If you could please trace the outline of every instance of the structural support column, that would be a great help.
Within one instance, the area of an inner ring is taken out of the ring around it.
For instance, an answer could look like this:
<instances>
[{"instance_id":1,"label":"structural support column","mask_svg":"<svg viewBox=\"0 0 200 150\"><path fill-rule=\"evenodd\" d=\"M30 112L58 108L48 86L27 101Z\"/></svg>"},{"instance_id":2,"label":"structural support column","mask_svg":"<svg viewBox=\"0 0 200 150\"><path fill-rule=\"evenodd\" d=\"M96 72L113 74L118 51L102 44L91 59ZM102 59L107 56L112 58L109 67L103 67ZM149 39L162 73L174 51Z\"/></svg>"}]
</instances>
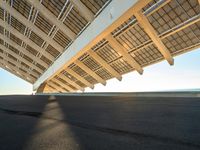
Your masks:
<instances>
[{"instance_id":1,"label":"structural support column","mask_svg":"<svg viewBox=\"0 0 200 150\"><path fill-rule=\"evenodd\" d=\"M141 10L140 11L134 14L139 23L143 28L146 33L147 33L154 43L158 49L164 57L168 62L171 66L172 65L174 64L174 60L171 54L170 53L170 52L163 43L162 41L157 34L155 30L152 26L148 20L146 16L144 16Z\"/></svg>"}]
</instances>

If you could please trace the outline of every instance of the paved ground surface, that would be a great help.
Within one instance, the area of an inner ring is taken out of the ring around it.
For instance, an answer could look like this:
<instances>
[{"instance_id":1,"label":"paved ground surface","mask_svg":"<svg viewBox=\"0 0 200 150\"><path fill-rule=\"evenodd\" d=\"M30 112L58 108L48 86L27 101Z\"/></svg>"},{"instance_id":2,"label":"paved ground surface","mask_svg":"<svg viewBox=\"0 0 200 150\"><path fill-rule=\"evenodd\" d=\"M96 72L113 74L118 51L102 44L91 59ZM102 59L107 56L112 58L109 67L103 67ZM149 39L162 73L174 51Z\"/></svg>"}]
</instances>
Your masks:
<instances>
[{"instance_id":1,"label":"paved ground surface","mask_svg":"<svg viewBox=\"0 0 200 150\"><path fill-rule=\"evenodd\" d=\"M157 149L162 150L191 150L200 149L200 98L185 98L133 97L99 97L57 96L55 100L48 100L48 96L0 96L0 150L86 150L133 150L153 150Z\"/></svg>"}]
</instances>

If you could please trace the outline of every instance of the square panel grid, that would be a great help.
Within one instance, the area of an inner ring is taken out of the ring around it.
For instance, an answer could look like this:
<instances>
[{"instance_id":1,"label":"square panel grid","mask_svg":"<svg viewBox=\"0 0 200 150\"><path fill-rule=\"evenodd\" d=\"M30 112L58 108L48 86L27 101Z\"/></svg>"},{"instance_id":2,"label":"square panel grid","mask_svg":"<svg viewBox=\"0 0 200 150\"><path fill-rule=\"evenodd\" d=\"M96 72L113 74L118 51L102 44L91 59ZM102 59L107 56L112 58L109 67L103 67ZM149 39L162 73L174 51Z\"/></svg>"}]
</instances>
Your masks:
<instances>
[{"instance_id":1,"label":"square panel grid","mask_svg":"<svg viewBox=\"0 0 200 150\"><path fill-rule=\"evenodd\" d=\"M4 50L0 49L0 53L3 53L3 51Z\"/></svg>"},{"instance_id":2,"label":"square panel grid","mask_svg":"<svg viewBox=\"0 0 200 150\"><path fill-rule=\"evenodd\" d=\"M38 63L35 65L42 70L43 72L47 69L45 67Z\"/></svg>"},{"instance_id":3,"label":"square panel grid","mask_svg":"<svg viewBox=\"0 0 200 150\"><path fill-rule=\"evenodd\" d=\"M49 84L47 84L50 88L54 90L54 92L57 91L56 88L55 88Z\"/></svg>"},{"instance_id":4,"label":"square panel grid","mask_svg":"<svg viewBox=\"0 0 200 150\"><path fill-rule=\"evenodd\" d=\"M143 67L152 63L159 60L163 59L163 57L159 50L157 48L154 44L152 44L138 51L133 51L131 54L134 59Z\"/></svg>"},{"instance_id":5,"label":"square panel grid","mask_svg":"<svg viewBox=\"0 0 200 150\"><path fill-rule=\"evenodd\" d=\"M73 76L64 70L64 71L61 72L61 74L62 74L67 78L73 82L75 82L77 79Z\"/></svg>"},{"instance_id":6,"label":"square panel grid","mask_svg":"<svg viewBox=\"0 0 200 150\"><path fill-rule=\"evenodd\" d=\"M50 82L64 90L66 90L66 89L56 82L51 80L48 82ZM56 87L56 89L57 89L57 88Z\"/></svg>"},{"instance_id":7,"label":"square panel grid","mask_svg":"<svg viewBox=\"0 0 200 150\"><path fill-rule=\"evenodd\" d=\"M24 58L31 63L33 62L33 58L32 60L29 56L26 55L23 55L23 59Z\"/></svg>"},{"instance_id":8,"label":"square panel grid","mask_svg":"<svg viewBox=\"0 0 200 150\"><path fill-rule=\"evenodd\" d=\"M200 45L200 22L197 23L193 25L182 30L164 39L163 40L164 43L169 50L172 54L175 54L182 51L183 50L188 47L190 47L199 43Z\"/></svg>"},{"instance_id":9,"label":"square panel grid","mask_svg":"<svg viewBox=\"0 0 200 150\"><path fill-rule=\"evenodd\" d=\"M46 51L56 58L58 57L59 54L60 56L60 52L58 51L53 47L49 44L46 49Z\"/></svg>"},{"instance_id":10,"label":"square panel grid","mask_svg":"<svg viewBox=\"0 0 200 150\"><path fill-rule=\"evenodd\" d=\"M16 60L18 59L13 56L7 53L7 56L14 61L18 61Z\"/></svg>"},{"instance_id":11,"label":"square panel grid","mask_svg":"<svg viewBox=\"0 0 200 150\"><path fill-rule=\"evenodd\" d=\"M28 19L29 18L29 14L31 9L31 5L30 4L25 1L27 0L13 0L13 8L15 9L26 18ZM10 3L12 3L11 1Z\"/></svg>"},{"instance_id":12,"label":"square panel grid","mask_svg":"<svg viewBox=\"0 0 200 150\"><path fill-rule=\"evenodd\" d=\"M86 80L92 84L97 84L99 82L91 76L89 75L88 75L84 77Z\"/></svg>"},{"instance_id":13,"label":"square panel grid","mask_svg":"<svg viewBox=\"0 0 200 150\"><path fill-rule=\"evenodd\" d=\"M138 47L143 44L147 41L151 40L150 39L149 37L143 29L137 22L129 28L125 30L127 31L120 33L122 34L119 34L115 37L120 44L128 50L126 51L129 51L137 47Z\"/></svg>"},{"instance_id":14,"label":"square panel grid","mask_svg":"<svg viewBox=\"0 0 200 150\"><path fill-rule=\"evenodd\" d=\"M44 42L44 40L34 32L32 30L29 38L29 39L39 46L40 48Z\"/></svg>"},{"instance_id":15,"label":"square panel grid","mask_svg":"<svg viewBox=\"0 0 200 150\"><path fill-rule=\"evenodd\" d=\"M52 13L57 17L58 17L66 1L67 0L55 0L57 1L53 0L42 0L42 4Z\"/></svg>"},{"instance_id":16,"label":"square panel grid","mask_svg":"<svg viewBox=\"0 0 200 150\"><path fill-rule=\"evenodd\" d=\"M121 59L118 59L114 61L111 63L110 62L111 67L113 67L119 74L123 74L127 73L134 70L133 69L123 58L119 58Z\"/></svg>"},{"instance_id":17,"label":"square panel grid","mask_svg":"<svg viewBox=\"0 0 200 150\"><path fill-rule=\"evenodd\" d=\"M68 86L74 90L77 90L75 87L68 83L64 80L58 76L54 77L64 84Z\"/></svg>"},{"instance_id":18,"label":"square panel grid","mask_svg":"<svg viewBox=\"0 0 200 150\"><path fill-rule=\"evenodd\" d=\"M17 66L13 63L9 61L6 61L7 63L13 67Z\"/></svg>"},{"instance_id":19,"label":"square panel grid","mask_svg":"<svg viewBox=\"0 0 200 150\"><path fill-rule=\"evenodd\" d=\"M3 45L4 45L4 39L3 41L0 37L0 44Z\"/></svg>"},{"instance_id":20,"label":"square panel grid","mask_svg":"<svg viewBox=\"0 0 200 150\"><path fill-rule=\"evenodd\" d=\"M55 35L53 39L60 45L64 48L68 46L72 41L69 37L64 34L61 30L58 30Z\"/></svg>"},{"instance_id":21,"label":"square panel grid","mask_svg":"<svg viewBox=\"0 0 200 150\"><path fill-rule=\"evenodd\" d=\"M0 19L4 20L4 9L0 8Z\"/></svg>"},{"instance_id":22,"label":"square panel grid","mask_svg":"<svg viewBox=\"0 0 200 150\"><path fill-rule=\"evenodd\" d=\"M99 13L97 12L101 10L99 9L102 9L104 5L111 1L112 0L81 0L82 3L94 14Z\"/></svg>"},{"instance_id":23,"label":"square panel grid","mask_svg":"<svg viewBox=\"0 0 200 150\"><path fill-rule=\"evenodd\" d=\"M4 29L1 25L0 27L0 33L3 34L4 34Z\"/></svg>"},{"instance_id":24,"label":"square panel grid","mask_svg":"<svg viewBox=\"0 0 200 150\"><path fill-rule=\"evenodd\" d=\"M37 74L38 74L38 76L42 75L36 70L34 68L32 71Z\"/></svg>"},{"instance_id":25,"label":"square panel grid","mask_svg":"<svg viewBox=\"0 0 200 150\"><path fill-rule=\"evenodd\" d=\"M130 17L130 18L120 25L110 33L114 36L117 36L122 33L125 32L125 31L136 23L136 18L133 16Z\"/></svg>"},{"instance_id":26,"label":"square panel grid","mask_svg":"<svg viewBox=\"0 0 200 150\"><path fill-rule=\"evenodd\" d=\"M53 24L40 13L38 13L36 20L34 24L41 30L48 35L48 34L51 30L51 29L53 26Z\"/></svg>"},{"instance_id":27,"label":"square panel grid","mask_svg":"<svg viewBox=\"0 0 200 150\"><path fill-rule=\"evenodd\" d=\"M157 11L152 14L148 17L149 22L150 22L156 31L160 34L172 28L185 21L194 16L199 14L200 12L200 6L197 0L172 0L172 1L161 8Z\"/></svg>"},{"instance_id":28,"label":"square panel grid","mask_svg":"<svg viewBox=\"0 0 200 150\"><path fill-rule=\"evenodd\" d=\"M42 55L40 59L48 65L51 65L52 63L53 62L46 57Z\"/></svg>"},{"instance_id":29,"label":"square panel grid","mask_svg":"<svg viewBox=\"0 0 200 150\"><path fill-rule=\"evenodd\" d=\"M75 7L73 7L67 16L63 23L72 31L77 35L82 31L87 24L88 23L87 21Z\"/></svg>"},{"instance_id":30,"label":"square panel grid","mask_svg":"<svg viewBox=\"0 0 200 150\"><path fill-rule=\"evenodd\" d=\"M82 57L78 59L81 61L81 62L93 71L95 71L101 67L100 64L97 63L93 58L88 55L86 57L82 58Z\"/></svg>"},{"instance_id":31,"label":"square panel grid","mask_svg":"<svg viewBox=\"0 0 200 150\"><path fill-rule=\"evenodd\" d=\"M35 56L38 54L38 51L37 51L33 48L28 45L26 46L26 50L27 50L32 54Z\"/></svg>"},{"instance_id":32,"label":"square panel grid","mask_svg":"<svg viewBox=\"0 0 200 150\"><path fill-rule=\"evenodd\" d=\"M96 84L97 82L95 79L88 74L82 69L78 66L73 63L73 64L70 65L69 68L76 72L78 74L92 84Z\"/></svg>"},{"instance_id":33,"label":"square panel grid","mask_svg":"<svg viewBox=\"0 0 200 150\"><path fill-rule=\"evenodd\" d=\"M17 54L19 54L19 50L18 50L12 46L10 44L8 48L12 51Z\"/></svg>"},{"instance_id":34,"label":"square panel grid","mask_svg":"<svg viewBox=\"0 0 200 150\"><path fill-rule=\"evenodd\" d=\"M86 76L87 74L85 71L78 66L73 63L68 67L71 69L82 77Z\"/></svg>"},{"instance_id":35,"label":"square panel grid","mask_svg":"<svg viewBox=\"0 0 200 150\"><path fill-rule=\"evenodd\" d=\"M14 42L20 46L21 46L22 42L23 41L11 33L10 34L10 39Z\"/></svg>"},{"instance_id":36,"label":"square panel grid","mask_svg":"<svg viewBox=\"0 0 200 150\"><path fill-rule=\"evenodd\" d=\"M27 71L21 68L18 69L25 73L27 73Z\"/></svg>"},{"instance_id":37,"label":"square panel grid","mask_svg":"<svg viewBox=\"0 0 200 150\"><path fill-rule=\"evenodd\" d=\"M11 17L11 26L17 30L21 33L24 34L26 27L25 25L12 16Z\"/></svg>"},{"instance_id":38,"label":"square panel grid","mask_svg":"<svg viewBox=\"0 0 200 150\"><path fill-rule=\"evenodd\" d=\"M122 56L116 51L107 43L108 44L106 44L100 48L96 50L96 53L104 60L108 63L109 63L119 58L120 57Z\"/></svg>"},{"instance_id":39,"label":"square panel grid","mask_svg":"<svg viewBox=\"0 0 200 150\"><path fill-rule=\"evenodd\" d=\"M65 70L64 70L60 73L63 74L67 77L72 81L79 85L81 87L86 87L86 85L84 84L72 75Z\"/></svg>"},{"instance_id":40,"label":"square panel grid","mask_svg":"<svg viewBox=\"0 0 200 150\"><path fill-rule=\"evenodd\" d=\"M102 79L107 80L112 78L113 77L106 69L102 68L98 69L95 73L101 77Z\"/></svg>"},{"instance_id":41,"label":"square panel grid","mask_svg":"<svg viewBox=\"0 0 200 150\"><path fill-rule=\"evenodd\" d=\"M159 1L160 0L152 0L151 2L146 5L146 6L141 9L144 11L146 11Z\"/></svg>"},{"instance_id":42,"label":"square panel grid","mask_svg":"<svg viewBox=\"0 0 200 150\"><path fill-rule=\"evenodd\" d=\"M26 63L22 62L21 61L21 65L27 68L28 70L30 68Z\"/></svg>"},{"instance_id":43,"label":"square panel grid","mask_svg":"<svg viewBox=\"0 0 200 150\"><path fill-rule=\"evenodd\" d=\"M85 65L98 75L103 79L105 80L108 79L112 78L112 75L106 70L102 68L102 67L97 61L87 54L84 55L80 58L78 59L81 60L84 64Z\"/></svg>"}]
</instances>

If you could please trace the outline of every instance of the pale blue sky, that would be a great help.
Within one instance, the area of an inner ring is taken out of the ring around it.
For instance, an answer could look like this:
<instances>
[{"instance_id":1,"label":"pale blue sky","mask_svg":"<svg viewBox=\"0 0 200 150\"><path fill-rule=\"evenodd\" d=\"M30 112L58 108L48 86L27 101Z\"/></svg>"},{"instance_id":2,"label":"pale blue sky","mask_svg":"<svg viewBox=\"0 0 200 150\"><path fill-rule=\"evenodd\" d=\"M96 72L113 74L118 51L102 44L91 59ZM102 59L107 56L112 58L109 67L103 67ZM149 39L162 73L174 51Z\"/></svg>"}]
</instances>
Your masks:
<instances>
[{"instance_id":1,"label":"pale blue sky","mask_svg":"<svg viewBox=\"0 0 200 150\"><path fill-rule=\"evenodd\" d=\"M143 75L139 75L137 72L133 72L123 75L122 81L120 82L116 79L112 79L108 81L106 86L99 84L95 85L94 91L86 87L86 92L123 92L146 91L164 90L187 89L200 89L200 49L183 54L179 56L175 57L175 62L174 66L170 66L166 61L152 65L148 67L144 68L144 72ZM32 85L25 81L13 75L2 69L0 69L0 94L32 94Z\"/></svg>"}]
</instances>

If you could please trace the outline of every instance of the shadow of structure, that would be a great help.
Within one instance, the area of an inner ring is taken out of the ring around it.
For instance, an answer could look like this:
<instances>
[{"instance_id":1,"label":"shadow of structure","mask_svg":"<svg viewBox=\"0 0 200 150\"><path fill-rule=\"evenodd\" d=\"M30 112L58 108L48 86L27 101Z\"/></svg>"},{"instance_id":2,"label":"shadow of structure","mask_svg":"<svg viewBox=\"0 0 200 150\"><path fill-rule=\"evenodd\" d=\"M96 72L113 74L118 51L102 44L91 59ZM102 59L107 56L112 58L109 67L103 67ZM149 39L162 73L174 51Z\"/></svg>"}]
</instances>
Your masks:
<instances>
[{"instance_id":1,"label":"shadow of structure","mask_svg":"<svg viewBox=\"0 0 200 150\"><path fill-rule=\"evenodd\" d=\"M57 101L64 117L64 122L70 127L70 131L72 132L74 137L79 143L79 148L87 150L90 149L113 149L117 150L126 149L193 149L200 149L200 128L198 127L200 123L200 102L198 98L167 98L153 97L149 98L139 97L102 97L82 96L78 97L72 96L61 96L57 97Z\"/></svg>"},{"instance_id":2,"label":"shadow of structure","mask_svg":"<svg viewBox=\"0 0 200 150\"><path fill-rule=\"evenodd\" d=\"M22 96L18 95L16 96L0 96L0 120L1 118L0 125L0 149L3 150L22 150L24 146L31 134L33 134L35 126L37 123L41 114L41 112L43 112L44 107L48 101L48 97L38 96Z\"/></svg>"},{"instance_id":3,"label":"shadow of structure","mask_svg":"<svg viewBox=\"0 0 200 150\"><path fill-rule=\"evenodd\" d=\"M57 149L66 150L108 150L113 149L117 150L126 149L178 149L200 149L200 127L200 98L184 98L136 97L113 97L81 96L56 96L56 100L48 100L48 96L40 96L24 97L16 96L11 98L11 100L0 97L0 111L0 117L1 121L0 126L0 149L3 150L13 149L26 150L53 150Z\"/></svg>"}]
</instances>

